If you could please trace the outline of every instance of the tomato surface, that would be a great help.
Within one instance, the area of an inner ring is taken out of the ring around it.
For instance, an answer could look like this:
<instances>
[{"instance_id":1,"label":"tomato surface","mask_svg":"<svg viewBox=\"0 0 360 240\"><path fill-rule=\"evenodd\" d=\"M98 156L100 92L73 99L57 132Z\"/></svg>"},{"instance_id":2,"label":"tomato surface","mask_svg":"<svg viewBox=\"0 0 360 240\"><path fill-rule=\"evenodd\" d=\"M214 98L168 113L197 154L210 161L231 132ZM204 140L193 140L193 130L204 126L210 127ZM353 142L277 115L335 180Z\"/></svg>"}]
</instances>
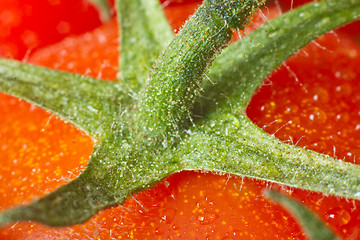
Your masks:
<instances>
[{"instance_id":1,"label":"tomato surface","mask_svg":"<svg viewBox=\"0 0 360 240\"><path fill-rule=\"evenodd\" d=\"M66 0L2 0L0 3L0 55L12 58L21 59L27 56L30 52L34 51L40 47L56 42L69 35L82 33L93 29L101 24L98 12L95 7L85 0L80 1Z\"/></svg>"},{"instance_id":2,"label":"tomato surface","mask_svg":"<svg viewBox=\"0 0 360 240\"><path fill-rule=\"evenodd\" d=\"M221 176L209 173L181 172L171 176L154 187L133 196L122 206L101 211L85 223L69 227L53 228L30 222L20 222L0 229L0 239L270 239L307 239L299 225L289 212L263 197L264 189L271 188L283 191L302 202L320 216L337 234L345 239L359 239L360 202L322 195L317 193L286 187L263 181L231 176ZM289 60L269 77L253 98L247 110L249 117L266 131L285 141L331 155L346 161L359 162L360 104L359 86L360 72L357 67L360 60L360 46L351 39L338 33L326 35L310 45ZM4 164L0 171L1 210L44 195L78 176L84 168L92 150L93 141L73 126L42 110L16 98L0 94L0 116L6 116L0 123L0 162ZM60 42L42 49L29 56L29 62L53 68L80 73L103 79L114 80L116 76L118 51L116 21L112 20L99 28L79 36L71 36ZM166 5L165 13L173 27L177 28L189 13L193 12L199 2L189 0Z\"/></svg>"}]
</instances>

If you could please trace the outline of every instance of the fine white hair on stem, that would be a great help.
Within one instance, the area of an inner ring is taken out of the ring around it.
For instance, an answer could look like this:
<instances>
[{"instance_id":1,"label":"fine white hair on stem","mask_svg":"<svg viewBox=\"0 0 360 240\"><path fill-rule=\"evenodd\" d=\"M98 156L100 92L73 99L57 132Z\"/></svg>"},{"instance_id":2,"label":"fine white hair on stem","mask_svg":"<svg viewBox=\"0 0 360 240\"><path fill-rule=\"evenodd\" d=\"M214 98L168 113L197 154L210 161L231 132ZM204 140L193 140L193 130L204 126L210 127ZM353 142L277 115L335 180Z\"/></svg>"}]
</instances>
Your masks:
<instances>
[{"instance_id":1,"label":"fine white hair on stem","mask_svg":"<svg viewBox=\"0 0 360 240\"><path fill-rule=\"evenodd\" d=\"M41 130L43 133L49 124L51 120L55 115L53 114L51 114L48 119L45 125Z\"/></svg>"},{"instance_id":2,"label":"fine white hair on stem","mask_svg":"<svg viewBox=\"0 0 360 240\"><path fill-rule=\"evenodd\" d=\"M283 12L280 5L278 0L275 0L275 4L277 8L279 14L280 16Z\"/></svg>"},{"instance_id":3,"label":"fine white hair on stem","mask_svg":"<svg viewBox=\"0 0 360 240\"><path fill-rule=\"evenodd\" d=\"M271 28L275 30L275 28L274 27L266 16L261 9L257 10L261 13L262 20L263 18L271 27Z\"/></svg>"},{"instance_id":4,"label":"fine white hair on stem","mask_svg":"<svg viewBox=\"0 0 360 240\"><path fill-rule=\"evenodd\" d=\"M283 64L283 65L288 71L290 74L301 87L304 87L304 86L300 81L296 74L295 73L286 63L285 61ZM307 94L308 92L308 91L305 87L304 89L304 90Z\"/></svg>"},{"instance_id":5,"label":"fine white hair on stem","mask_svg":"<svg viewBox=\"0 0 360 240\"><path fill-rule=\"evenodd\" d=\"M335 52L325 47L318 42L319 41L313 40L312 43L316 46L323 50L327 51L331 53L333 53Z\"/></svg>"},{"instance_id":6,"label":"fine white hair on stem","mask_svg":"<svg viewBox=\"0 0 360 240\"><path fill-rule=\"evenodd\" d=\"M164 8L168 6L172 1L173 0L167 0L160 5Z\"/></svg>"},{"instance_id":7,"label":"fine white hair on stem","mask_svg":"<svg viewBox=\"0 0 360 240\"><path fill-rule=\"evenodd\" d=\"M242 45L244 56L246 56L245 46L244 45L242 37L240 31L236 32L238 33L239 40L240 40Z\"/></svg>"}]
</instances>

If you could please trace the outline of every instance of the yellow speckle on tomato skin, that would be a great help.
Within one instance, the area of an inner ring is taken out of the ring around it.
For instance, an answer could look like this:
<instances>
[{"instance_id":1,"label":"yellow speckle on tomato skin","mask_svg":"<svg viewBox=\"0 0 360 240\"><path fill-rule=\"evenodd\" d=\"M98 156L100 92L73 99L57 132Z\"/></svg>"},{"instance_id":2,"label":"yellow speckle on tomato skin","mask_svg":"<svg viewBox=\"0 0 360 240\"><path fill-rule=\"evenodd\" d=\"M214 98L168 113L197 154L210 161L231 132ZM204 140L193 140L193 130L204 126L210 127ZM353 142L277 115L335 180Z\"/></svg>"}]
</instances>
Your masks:
<instances>
[{"instance_id":1,"label":"yellow speckle on tomato skin","mask_svg":"<svg viewBox=\"0 0 360 240\"><path fill-rule=\"evenodd\" d=\"M232 195L235 197L239 197L241 195L237 192L234 192Z\"/></svg>"},{"instance_id":2,"label":"yellow speckle on tomato skin","mask_svg":"<svg viewBox=\"0 0 360 240\"><path fill-rule=\"evenodd\" d=\"M25 102L4 94L0 94L0 112L6 111L6 117L0 121L0 145L1 147L0 162L6 166L0 169L0 173L1 197L6 192L6 197L0 204L0 210L23 202L27 202L32 200L36 197L40 197L54 190L80 174L80 170L84 168L91 153L93 148L93 141L74 127L53 116L49 122L49 115L50 114ZM38 231L39 225L35 224L29 224L25 223L18 223L17 227L23 228L23 233L30 234L33 230ZM74 229L68 228L62 232L74 233ZM0 238L3 238L3 234L6 229L0 229ZM43 132L42 131L48 120L49 123ZM75 151L75 155L71 154Z\"/></svg>"}]
</instances>

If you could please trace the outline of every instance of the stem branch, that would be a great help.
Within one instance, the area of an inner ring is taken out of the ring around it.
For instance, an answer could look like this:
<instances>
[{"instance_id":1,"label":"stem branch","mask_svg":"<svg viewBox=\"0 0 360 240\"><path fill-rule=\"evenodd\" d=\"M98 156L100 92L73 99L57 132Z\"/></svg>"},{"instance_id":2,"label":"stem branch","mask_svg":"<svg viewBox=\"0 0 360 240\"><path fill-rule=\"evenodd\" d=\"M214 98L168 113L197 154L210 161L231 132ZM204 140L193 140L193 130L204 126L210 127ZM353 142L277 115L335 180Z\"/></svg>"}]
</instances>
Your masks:
<instances>
[{"instance_id":1,"label":"stem branch","mask_svg":"<svg viewBox=\"0 0 360 240\"><path fill-rule=\"evenodd\" d=\"M167 139L173 142L179 135L179 130L190 118L190 111L192 107L196 96L200 90L204 75L214 59L230 42L232 37L232 32L231 28L238 29L242 29L248 22L250 17L264 2L264 0L206 0L203 4L170 44L155 65L148 82L148 86L140 105L140 111L141 127L145 134L149 136L148 140L151 142L157 142Z\"/></svg>"}]
</instances>

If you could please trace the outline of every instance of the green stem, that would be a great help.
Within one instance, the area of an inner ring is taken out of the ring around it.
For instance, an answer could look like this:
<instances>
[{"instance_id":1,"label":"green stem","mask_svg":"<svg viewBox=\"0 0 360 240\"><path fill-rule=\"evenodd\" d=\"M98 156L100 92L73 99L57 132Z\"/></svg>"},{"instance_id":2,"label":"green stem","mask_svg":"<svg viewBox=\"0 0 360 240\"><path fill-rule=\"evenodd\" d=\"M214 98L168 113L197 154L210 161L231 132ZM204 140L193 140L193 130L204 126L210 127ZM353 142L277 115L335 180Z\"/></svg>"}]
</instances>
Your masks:
<instances>
[{"instance_id":1,"label":"green stem","mask_svg":"<svg viewBox=\"0 0 360 240\"><path fill-rule=\"evenodd\" d=\"M267 24L249 34L249 36L233 44L222 53L214 62L209 71L209 78L217 84L207 83L204 87L204 94L208 100L202 100L201 106L194 106L202 111L195 114L199 115L204 115L200 112L210 112L227 106L230 101L234 108L238 108L245 109L255 91L272 71L280 65L295 52L305 46L317 37L331 30L358 19L360 19L360 1L348 0L323 0L310 3L286 13L271 21L271 24Z\"/></svg>"},{"instance_id":2,"label":"green stem","mask_svg":"<svg viewBox=\"0 0 360 240\"><path fill-rule=\"evenodd\" d=\"M115 86L112 82L101 81L81 75L66 72L51 70L43 67L31 65L8 59L0 59L0 91L21 98L46 110L60 117L64 120L69 121L83 130L93 137L98 137L104 134L107 125L111 125L113 119L109 119L109 116L114 115L121 111L130 104L130 98L120 86Z\"/></svg>"},{"instance_id":3,"label":"green stem","mask_svg":"<svg viewBox=\"0 0 360 240\"><path fill-rule=\"evenodd\" d=\"M321 219L304 206L303 206L298 202L280 193L270 190L265 192L265 196L276 202L280 203L284 207L290 211L295 216L302 227L308 235L312 240L340 240L322 221Z\"/></svg>"},{"instance_id":4,"label":"green stem","mask_svg":"<svg viewBox=\"0 0 360 240\"><path fill-rule=\"evenodd\" d=\"M232 32L231 28L242 29L248 22L250 17L264 2L264 0L246 0L242 1L228 0L206 0L193 17L191 18L165 51L156 64L148 82L148 87L141 102L140 111L140 117L145 122L141 122L141 127L144 132L150 136L148 140L157 142L167 138L171 141L177 138L179 134L179 130L190 117L190 110L194 102L196 96L201 88L202 80L208 68L216 56L230 43L232 36Z\"/></svg>"},{"instance_id":5,"label":"green stem","mask_svg":"<svg viewBox=\"0 0 360 240\"><path fill-rule=\"evenodd\" d=\"M275 182L289 186L340 196L356 199L360 199L360 166L334 159L329 156L285 143L264 132L239 111L230 112L224 111L211 114L194 128L188 130L189 134L177 147L175 151L177 155L182 157L182 162L186 163L185 169L207 171L244 176Z\"/></svg>"},{"instance_id":6,"label":"green stem","mask_svg":"<svg viewBox=\"0 0 360 240\"><path fill-rule=\"evenodd\" d=\"M0 218L0 225L5 225L15 221L26 220L30 220L53 226L62 226L71 225L83 222L95 214L100 210L114 203L113 196L108 193L107 188L103 182L101 186L98 181L91 177L83 175L82 176L44 197L34 201L28 205L24 205L7 210L1 213Z\"/></svg>"},{"instance_id":7,"label":"green stem","mask_svg":"<svg viewBox=\"0 0 360 240\"><path fill-rule=\"evenodd\" d=\"M140 88L144 86L150 70L155 60L159 55L163 49L165 49L173 37L173 33L164 15L163 9L161 8L159 0L117 0L116 4L118 12L117 16L120 28L120 58L119 60L121 72L119 72L119 76L121 79L121 85L128 88L134 94L138 93Z\"/></svg>"}]
</instances>

